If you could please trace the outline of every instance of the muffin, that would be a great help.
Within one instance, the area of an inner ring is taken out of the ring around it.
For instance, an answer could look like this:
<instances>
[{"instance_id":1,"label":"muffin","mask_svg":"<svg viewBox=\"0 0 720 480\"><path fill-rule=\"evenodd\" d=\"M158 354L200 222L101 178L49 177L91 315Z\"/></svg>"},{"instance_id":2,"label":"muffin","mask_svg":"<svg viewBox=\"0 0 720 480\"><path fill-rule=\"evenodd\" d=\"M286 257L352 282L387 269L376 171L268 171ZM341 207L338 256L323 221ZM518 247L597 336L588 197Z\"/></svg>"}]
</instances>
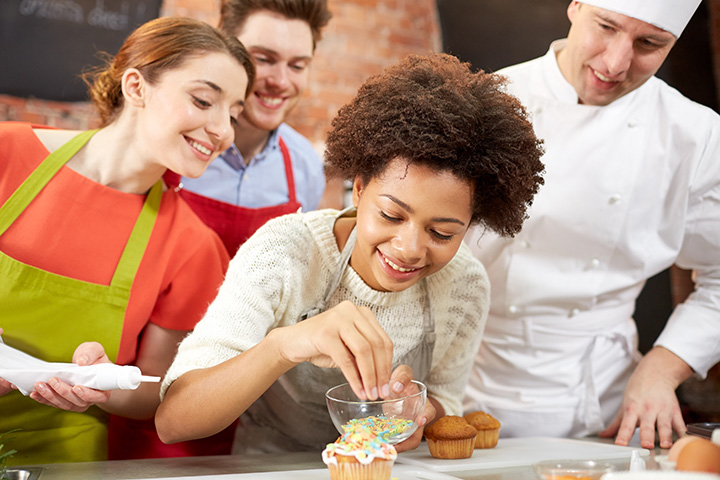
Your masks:
<instances>
[{"instance_id":1,"label":"muffin","mask_svg":"<svg viewBox=\"0 0 720 480\"><path fill-rule=\"evenodd\" d=\"M449 415L442 417L424 430L424 435L428 445L430 452L433 457L444 459L457 459L468 458L472 456L475 444L475 439L477 435L477 430L462 417Z\"/></svg>"},{"instance_id":2,"label":"muffin","mask_svg":"<svg viewBox=\"0 0 720 480\"><path fill-rule=\"evenodd\" d=\"M475 449L492 448L497 445L499 437L499 431L501 426L500 422L489 414L481 411L477 411L466 414L463 418L478 431L475 442Z\"/></svg>"},{"instance_id":3,"label":"muffin","mask_svg":"<svg viewBox=\"0 0 720 480\"><path fill-rule=\"evenodd\" d=\"M392 467L397 455L396 449L383 438L375 435L367 425L354 425L350 428L346 429L344 434L335 442L328 445L322 453L323 462L328 466L331 480L390 480Z\"/></svg>"}]
</instances>

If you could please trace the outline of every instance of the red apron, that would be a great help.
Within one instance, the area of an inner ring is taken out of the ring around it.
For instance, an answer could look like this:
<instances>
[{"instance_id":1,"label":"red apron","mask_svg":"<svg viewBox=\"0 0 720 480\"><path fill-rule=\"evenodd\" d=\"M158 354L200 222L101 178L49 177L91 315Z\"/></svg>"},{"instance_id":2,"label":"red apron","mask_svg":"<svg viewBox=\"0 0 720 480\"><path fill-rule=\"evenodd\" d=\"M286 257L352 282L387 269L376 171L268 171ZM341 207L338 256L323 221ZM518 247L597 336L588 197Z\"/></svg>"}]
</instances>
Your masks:
<instances>
[{"instance_id":1,"label":"red apron","mask_svg":"<svg viewBox=\"0 0 720 480\"><path fill-rule=\"evenodd\" d=\"M155 429L154 419L146 420L137 420L111 415L109 423L108 448L108 460L117 460L184 457L215 455L229 455L232 450L236 427L235 423L224 430L210 437L169 444L164 444L159 438Z\"/></svg>"},{"instance_id":2,"label":"red apron","mask_svg":"<svg viewBox=\"0 0 720 480\"><path fill-rule=\"evenodd\" d=\"M255 231L269 220L282 215L297 212L302 205L297 201L291 158L287 147L282 138L279 138L279 144L283 158L289 194L289 200L286 204L256 208L242 207L210 198L185 190L181 190L180 194L203 221L219 235L231 257L235 255L238 249ZM172 187L178 187L180 176L172 172L167 172L164 177L167 184Z\"/></svg>"}]
</instances>

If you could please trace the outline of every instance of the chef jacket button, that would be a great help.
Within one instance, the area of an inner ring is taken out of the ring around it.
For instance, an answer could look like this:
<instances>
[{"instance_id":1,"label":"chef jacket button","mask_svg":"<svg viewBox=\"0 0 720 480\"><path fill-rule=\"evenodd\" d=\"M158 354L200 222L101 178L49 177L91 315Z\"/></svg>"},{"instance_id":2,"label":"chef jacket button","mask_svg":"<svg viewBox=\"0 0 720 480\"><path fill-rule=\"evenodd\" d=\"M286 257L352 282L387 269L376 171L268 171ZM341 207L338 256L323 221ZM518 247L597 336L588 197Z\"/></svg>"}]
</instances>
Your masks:
<instances>
[{"instance_id":1,"label":"chef jacket button","mask_svg":"<svg viewBox=\"0 0 720 480\"><path fill-rule=\"evenodd\" d=\"M628 121L628 127L633 128L637 126L638 126L638 122L636 119L632 119Z\"/></svg>"},{"instance_id":2,"label":"chef jacket button","mask_svg":"<svg viewBox=\"0 0 720 480\"><path fill-rule=\"evenodd\" d=\"M578 315L580 313L580 309L576 308L575 308L571 310L570 315L572 317Z\"/></svg>"},{"instance_id":3,"label":"chef jacket button","mask_svg":"<svg viewBox=\"0 0 720 480\"><path fill-rule=\"evenodd\" d=\"M596 268L600 266L600 260L596 258L593 258L590 263L590 264L592 268Z\"/></svg>"},{"instance_id":4,"label":"chef jacket button","mask_svg":"<svg viewBox=\"0 0 720 480\"><path fill-rule=\"evenodd\" d=\"M609 204L612 205L619 203L622 197L619 193L618 193L611 195L609 199Z\"/></svg>"},{"instance_id":5,"label":"chef jacket button","mask_svg":"<svg viewBox=\"0 0 720 480\"><path fill-rule=\"evenodd\" d=\"M519 246L522 248L527 248L529 247L529 243L525 240L520 240L519 242Z\"/></svg>"},{"instance_id":6,"label":"chef jacket button","mask_svg":"<svg viewBox=\"0 0 720 480\"><path fill-rule=\"evenodd\" d=\"M516 305L511 305L508 307L508 311L510 314L514 314L517 313L519 309L518 308Z\"/></svg>"}]
</instances>

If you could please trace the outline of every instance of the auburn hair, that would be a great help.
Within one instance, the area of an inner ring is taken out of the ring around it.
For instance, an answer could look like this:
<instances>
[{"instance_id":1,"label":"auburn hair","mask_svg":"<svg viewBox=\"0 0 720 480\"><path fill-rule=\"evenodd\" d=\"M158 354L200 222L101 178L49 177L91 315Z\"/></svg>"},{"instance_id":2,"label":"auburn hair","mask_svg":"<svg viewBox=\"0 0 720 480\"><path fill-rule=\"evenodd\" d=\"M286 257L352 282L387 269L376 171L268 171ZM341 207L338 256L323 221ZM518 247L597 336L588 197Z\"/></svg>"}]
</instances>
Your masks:
<instances>
[{"instance_id":1,"label":"auburn hair","mask_svg":"<svg viewBox=\"0 0 720 480\"><path fill-rule=\"evenodd\" d=\"M125 71L131 68L139 70L147 82L154 85L164 72L181 67L187 59L210 53L220 52L230 54L245 70L248 77L248 85L246 95L250 92L255 76L255 67L249 54L243 45L234 37L226 34L208 24L195 19L180 17L162 17L150 21L140 26L130 34L114 57L105 54L105 64L101 67L85 72L82 77L89 88L89 96L94 103L100 116L101 126L106 126L114 120L123 107L122 78Z\"/></svg>"}]
</instances>

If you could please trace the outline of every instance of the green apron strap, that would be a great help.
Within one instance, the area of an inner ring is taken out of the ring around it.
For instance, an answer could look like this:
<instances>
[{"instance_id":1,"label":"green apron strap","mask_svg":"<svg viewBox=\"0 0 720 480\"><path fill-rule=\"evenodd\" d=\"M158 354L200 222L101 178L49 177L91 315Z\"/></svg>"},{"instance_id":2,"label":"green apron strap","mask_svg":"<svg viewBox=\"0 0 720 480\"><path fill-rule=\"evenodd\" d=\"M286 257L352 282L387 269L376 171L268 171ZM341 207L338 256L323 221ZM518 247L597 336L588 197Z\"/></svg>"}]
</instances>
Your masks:
<instances>
[{"instance_id":1,"label":"green apron strap","mask_svg":"<svg viewBox=\"0 0 720 480\"><path fill-rule=\"evenodd\" d=\"M77 135L50 154L24 181L0 208L0 236L6 231L68 160L80 150L98 130L83 131ZM130 289L140 263L153 228L162 198L162 181L160 180L150 190L135 224L114 274L110 285Z\"/></svg>"},{"instance_id":2,"label":"green apron strap","mask_svg":"<svg viewBox=\"0 0 720 480\"><path fill-rule=\"evenodd\" d=\"M158 213L162 197L162 182L160 179L151 189L148 194L134 227L128 240L111 282L110 286L116 286L123 287L130 289L138 268L143 256L153 229L154 223Z\"/></svg>"},{"instance_id":3,"label":"green apron strap","mask_svg":"<svg viewBox=\"0 0 720 480\"><path fill-rule=\"evenodd\" d=\"M37 167L0 208L0 234L1 236L25 209L43 188L69 159L79 151L98 130L96 129L82 132L54 151Z\"/></svg>"}]
</instances>

